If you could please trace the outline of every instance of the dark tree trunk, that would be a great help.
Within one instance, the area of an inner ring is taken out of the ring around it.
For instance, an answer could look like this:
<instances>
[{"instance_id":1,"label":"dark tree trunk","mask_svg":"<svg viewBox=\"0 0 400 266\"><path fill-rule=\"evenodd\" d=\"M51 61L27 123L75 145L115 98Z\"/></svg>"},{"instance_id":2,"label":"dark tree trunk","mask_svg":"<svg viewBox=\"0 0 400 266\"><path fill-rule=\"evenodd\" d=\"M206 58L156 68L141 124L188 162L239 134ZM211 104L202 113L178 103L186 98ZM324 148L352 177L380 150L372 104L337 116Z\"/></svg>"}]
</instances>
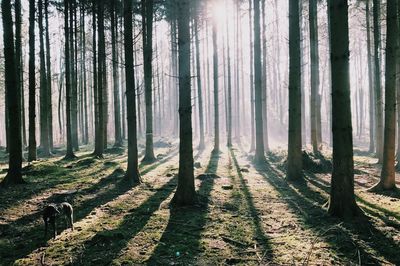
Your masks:
<instances>
[{"instance_id":1,"label":"dark tree trunk","mask_svg":"<svg viewBox=\"0 0 400 266\"><path fill-rule=\"evenodd\" d=\"M387 1L387 29L386 48L385 81L385 106L384 141L384 145L382 167L381 177L380 182L371 189L372 191L384 189L384 190L393 189L396 187L395 178L395 152L396 130L396 86L397 64L398 36L398 19L397 1Z\"/></svg>"},{"instance_id":2,"label":"dark tree trunk","mask_svg":"<svg viewBox=\"0 0 400 266\"><path fill-rule=\"evenodd\" d=\"M38 20L39 24L40 58L40 145L42 150L42 154L45 158L50 155L49 129L48 124L49 121L48 116L48 91L47 93L48 86L46 70L46 66L44 42L44 36L45 34L43 24L43 0L38 0Z\"/></svg>"},{"instance_id":3,"label":"dark tree trunk","mask_svg":"<svg viewBox=\"0 0 400 266\"><path fill-rule=\"evenodd\" d=\"M317 4L317 0L309 0L309 19L310 41L310 45L311 75L311 97L310 101L311 131L311 142L313 149L314 154L317 154L319 152L319 148L318 127L319 123L318 118L321 118L318 115L319 106L318 102L319 94L319 70L318 31L318 23Z\"/></svg>"},{"instance_id":4,"label":"dark tree trunk","mask_svg":"<svg viewBox=\"0 0 400 266\"><path fill-rule=\"evenodd\" d=\"M124 38L125 64L126 86L127 119L128 137L128 164L126 174L126 178L133 184L137 184L141 182L140 175L138 169L138 158L137 139L136 116L136 90L134 73L133 54L133 47L132 24L133 24L132 17L132 1L128 0L124 0Z\"/></svg>"},{"instance_id":5,"label":"dark tree trunk","mask_svg":"<svg viewBox=\"0 0 400 266\"><path fill-rule=\"evenodd\" d=\"M113 85L114 107L114 116L115 140L114 147L122 147L121 121L120 114L121 112L120 107L119 86L118 63L118 46L117 42L118 38L118 25L116 15L116 10L115 6L117 1L113 0L111 4L112 5L111 16L111 25L112 47L112 58L113 80Z\"/></svg>"},{"instance_id":6,"label":"dark tree trunk","mask_svg":"<svg viewBox=\"0 0 400 266\"><path fill-rule=\"evenodd\" d=\"M153 144L153 122L152 95L153 91L152 76L153 42L153 0L142 0L142 26L143 42L144 74L145 96L145 100L146 128L146 140L145 155L142 162L150 163L155 161L154 151Z\"/></svg>"},{"instance_id":7,"label":"dark tree trunk","mask_svg":"<svg viewBox=\"0 0 400 266\"><path fill-rule=\"evenodd\" d=\"M255 149L255 118L254 97L254 53L253 32L253 23L252 8L252 4L253 0L249 0L249 22L250 44L250 99L251 113L250 111L251 117L251 137L250 152L253 152Z\"/></svg>"},{"instance_id":8,"label":"dark tree trunk","mask_svg":"<svg viewBox=\"0 0 400 266\"><path fill-rule=\"evenodd\" d=\"M289 58L290 62L289 71L289 128L288 151L288 155L287 178L291 180L296 180L302 178L302 146L301 129L302 131L301 122L301 81L300 36L299 13L299 3L296 1L289 1Z\"/></svg>"},{"instance_id":9,"label":"dark tree trunk","mask_svg":"<svg viewBox=\"0 0 400 266\"><path fill-rule=\"evenodd\" d=\"M28 160L29 162L37 160L36 143L36 91L35 93L36 88L35 67L35 0L30 0L29 3L29 127L29 137Z\"/></svg>"},{"instance_id":10,"label":"dark tree trunk","mask_svg":"<svg viewBox=\"0 0 400 266\"><path fill-rule=\"evenodd\" d=\"M47 72L46 75L47 87L46 85L47 93L47 98L46 100L48 113L47 115L48 123L47 121L48 130L49 148L51 152L53 149L53 125L52 102L52 82L51 61L50 48L49 25L48 12L49 0L45 0L44 4L45 6L44 12L45 16L46 32L45 30L46 46L46 67Z\"/></svg>"},{"instance_id":11,"label":"dark tree trunk","mask_svg":"<svg viewBox=\"0 0 400 266\"><path fill-rule=\"evenodd\" d=\"M8 107L9 118L12 123L9 123L9 134L14 137L9 139L9 168L7 174L1 183L1 186L5 187L11 185L24 183L21 172L22 164L22 151L21 128L21 97L16 72L13 25L11 10L11 4L9 0L2 0L1 4L3 24L4 59L5 61L5 83L6 95L8 102Z\"/></svg>"},{"instance_id":12,"label":"dark tree trunk","mask_svg":"<svg viewBox=\"0 0 400 266\"><path fill-rule=\"evenodd\" d=\"M171 203L178 206L193 205L196 201L196 197L194 180L193 161L192 136L192 122L191 87L190 64L190 11L189 0L179 0L177 4L179 17L178 18L178 38L179 64L179 107L180 129L179 167L178 180L178 186Z\"/></svg>"},{"instance_id":13,"label":"dark tree trunk","mask_svg":"<svg viewBox=\"0 0 400 266\"><path fill-rule=\"evenodd\" d=\"M231 60L229 38L229 23L227 18L226 20L226 24L227 46L227 76L226 78L228 83L223 85L227 88L226 107L227 105L227 123L226 121L227 127L227 147L232 147L232 77L231 64ZM225 68L225 61L223 64ZM235 111L238 112L238 110Z\"/></svg>"},{"instance_id":14,"label":"dark tree trunk","mask_svg":"<svg viewBox=\"0 0 400 266\"><path fill-rule=\"evenodd\" d=\"M64 0L64 16L65 16L64 20L65 24L64 26L65 34L65 61L66 93L66 121L67 149L65 159L71 159L75 158L73 147L72 137L71 120L71 72L70 49L70 39L69 16L73 16L69 12L70 0Z\"/></svg>"},{"instance_id":15,"label":"dark tree trunk","mask_svg":"<svg viewBox=\"0 0 400 266\"><path fill-rule=\"evenodd\" d=\"M262 108L263 124L264 146L264 150L267 151L269 150L268 125L267 103L268 98L267 85L267 45L266 26L267 28L266 21L266 15L265 0L262 0L261 4L262 8L262 64Z\"/></svg>"},{"instance_id":16,"label":"dark tree trunk","mask_svg":"<svg viewBox=\"0 0 400 266\"><path fill-rule=\"evenodd\" d=\"M347 0L329 0L330 37L331 57L332 85L332 109L333 153L333 168L331 186L329 207L328 211L331 215L339 217L352 217L360 214L360 210L356 204L354 192L354 176L353 153L352 128L351 116L350 97L349 60L349 39L348 16L348 4Z\"/></svg>"},{"instance_id":17,"label":"dark tree trunk","mask_svg":"<svg viewBox=\"0 0 400 266\"><path fill-rule=\"evenodd\" d=\"M265 161L264 150L264 136L263 132L262 103L262 78L261 45L261 41L260 36L261 32L260 27L260 0L254 0L254 57L254 82L255 110L256 144L255 151L255 155L254 159L256 163L262 163Z\"/></svg>"},{"instance_id":18,"label":"dark tree trunk","mask_svg":"<svg viewBox=\"0 0 400 266\"><path fill-rule=\"evenodd\" d=\"M78 133L78 94L77 85L76 53L77 55L76 46L76 30L75 26L76 10L76 0L70 0L69 6L70 10L69 11L70 15L69 20L69 35L70 33L69 39L70 45L69 43L70 54L71 88L71 119L72 141L74 150L79 150Z\"/></svg>"},{"instance_id":19,"label":"dark tree trunk","mask_svg":"<svg viewBox=\"0 0 400 266\"><path fill-rule=\"evenodd\" d=\"M380 0L373 0L373 14L374 36L374 69L375 73L374 77L375 97L375 123L376 127L375 131L376 135L376 154L381 164L383 157L383 115L382 100L381 77L380 54L380 44L381 40L380 33Z\"/></svg>"}]
</instances>

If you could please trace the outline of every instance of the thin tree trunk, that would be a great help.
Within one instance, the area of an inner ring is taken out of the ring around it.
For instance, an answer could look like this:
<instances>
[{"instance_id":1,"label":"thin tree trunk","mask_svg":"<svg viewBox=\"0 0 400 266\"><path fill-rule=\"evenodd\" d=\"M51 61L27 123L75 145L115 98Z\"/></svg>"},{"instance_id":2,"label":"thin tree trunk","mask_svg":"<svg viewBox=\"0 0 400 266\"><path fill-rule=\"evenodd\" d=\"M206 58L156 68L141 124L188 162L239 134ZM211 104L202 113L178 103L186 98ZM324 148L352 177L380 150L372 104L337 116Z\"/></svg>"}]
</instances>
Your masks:
<instances>
[{"instance_id":1,"label":"thin tree trunk","mask_svg":"<svg viewBox=\"0 0 400 266\"><path fill-rule=\"evenodd\" d=\"M217 27L216 23L215 18L213 18L212 29L213 54L213 76L214 86L213 84L214 92L214 148L213 152L218 154L219 150L219 83L218 78L219 80L218 73L218 55L217 34Z\"/></svg>"},{"instance_id":2,"label":"thin tree trunk","mask_svg":"<svg viewBox=\"0 0 400 266\"><path fill-rule=\"evenodd\" d=\"M50 47L49 26L48 12L49 0L45 0L44 4L45 6L44 13L45 11L45 19L46 29L45 33L46 43L46 61L47 69L46 67L47 73L46 71L47 77L46 76L47 82L47 100L46 102L48 107L47 108L48 112L47 116L48 122L48 130L49 148L51 152L53 149L53 122L52 101L52 81L51 62Z\"/></svg>"},{"instance_id":3,"label":"thin tree trunk","mask_svg":"<svg viewBox=\"0 0 400 266\"><path fill-rule=\"evenodd\" d=\"M36 88L35 65L35 0L30 0L29 3L29 127L29 137L28 160L30 162L37 160L36 143L36 103L35 99L36 95Z\"/></svg>"},{"instance_id":4,"label":"thin tree trunk","mask_svg":"<svg viewBox=\"0 0 400 266\"><path fill-rule=\"evenodd\" d=\"M250 99L251 113L250 111L251 117L251 137L250 152L253 152L255 149L255 122L254 93L254 53L253 32L253 25L252 4L253 0L249 0L249 22L250 44Z\"/></svg>"},{"instance_id":5,"label":"thin tree trunk","mask_svg":"<svg viewBox=\"0 0 400 266\"><path fill-rule=\"evenodd\" d=\"M261 4L262 8L262 64L262 103L263 107L262 105L263 114L262 112L263 123L264 145L265 152L269 150L268 125L267 103L268 98L267 85L267 50L266 21L266 17L265 10L266 12L265 4L265 0L262 0Z\"/></svg>"},{"instance_id":6,"label":"thin tree trunk","mask_svg":"<svg viewBox=\"0 0 400 266\"><path fill-rule=\"evenodd\" d=\"M289 121L288 149L287 178L291 180L297 180L302 178L302 160L301 117L301 87L300 42L299 8L299 3L296 1L289 1L289 58L290 62L289 71Z\"/></svg>"},{"instance_id":7,"label":"thin tree trunk","mask_svg":"<svg viewBox=\"0 0 400 266\"><path fill-rule=\"evenodd\" d=\"M132 27L133 23L132 18L132 1L128 0L124 0L124 40L125 61L126 93L127 114L128 144L128 164L125 178L129 180L132 184L137 184L141 182L141 180L138 168L137 130L136 125L136 91L134 71Z\"/></svg>"},{"instance_id":8,"label":"thin tree trunk","mask_svg":"<svg viewBox=\"0 0 400 266\"><path fill-rule=\"evenodd\" d=\"M372 59L371 42L370 9L370 0L366 0L366 17L367 39L367 50L368 70L369 92L369 128L369 152L373 153L375 150L375 119L374 114L375 116L374 107L374 99L375 97L374 93L373 74L373 64Z\"/></svg>"}]
</instances>

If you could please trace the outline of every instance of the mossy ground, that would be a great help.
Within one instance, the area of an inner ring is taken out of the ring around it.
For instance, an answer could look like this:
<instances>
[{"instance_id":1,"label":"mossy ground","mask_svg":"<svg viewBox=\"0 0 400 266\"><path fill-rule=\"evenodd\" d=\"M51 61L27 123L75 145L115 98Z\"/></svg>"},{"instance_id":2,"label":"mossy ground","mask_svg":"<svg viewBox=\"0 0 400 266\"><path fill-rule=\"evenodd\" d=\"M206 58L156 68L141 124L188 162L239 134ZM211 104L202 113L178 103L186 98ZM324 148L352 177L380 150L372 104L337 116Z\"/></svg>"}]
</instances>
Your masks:
<instances>
[{"instance_id":1,"label":"mossy ground","mask_svg":"<svg viewBox=\"0 0 400 266\"><path fill-rule=\"evenodd\" d=\"M223 149L220 154L212 154L210 149L194 153L201 167L195 169L195 175L209 174L195 180L200 204L190 208L170 209L169 204L177 184L178 153L176 144L156 147L156 155L161 154L155 163L141 166L144 183L133 188L123 180L127 154L120 150L110 150L102 160L91 157L89 149L79 152L77 160L65 161L59 156L36 162L25 168L25 179L29 184L0 191L0 265L127 265L138 264L161 265L313 265L375 265L379 264L400 265L400 193L396 191L380 195L364 191L379 179L379 170L375 159L368 155L355 156L356 172L355 181L358 202L368 218L351 221L342 221L328 216L323 206L328 198L330 173L306 171L304 176L305 182L289 183L285 180L284 165L284 154L280 152L269 153L266 165L254 167L245 151ZM75 209L75 231L66 230L63 220L58 225L59 234L55 240L43 238L44 228L39 212L45 203L65 200L71 202ZM3 169L8 165L0 164Z\"/></svg>"}]
</instances>

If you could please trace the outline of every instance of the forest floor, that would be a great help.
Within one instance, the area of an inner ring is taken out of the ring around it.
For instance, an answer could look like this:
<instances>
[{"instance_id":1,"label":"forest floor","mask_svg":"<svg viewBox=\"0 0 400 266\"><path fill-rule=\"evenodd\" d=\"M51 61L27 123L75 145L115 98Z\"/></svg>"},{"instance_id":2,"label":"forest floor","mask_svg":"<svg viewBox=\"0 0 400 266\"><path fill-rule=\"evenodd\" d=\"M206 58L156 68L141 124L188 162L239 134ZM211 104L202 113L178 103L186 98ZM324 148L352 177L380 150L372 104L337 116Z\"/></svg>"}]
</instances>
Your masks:
<instances>
[{"instance_id":1,"label":"forest floor","mask_svg":"<svg viewBox=\"0 0 400 266\"><path fill-rule=\"evenodd\" d=\"M212 154L210 149L200 152L195 151L195 161L200 163L195 170L199 204L193 208L170 209L169 204L177 184L178 149L177 144L160 145L155 150L159 160L150 165L139 165L144 183L133 188L123 181L126 164L126 153L122 150L112 149L107 152L104 159L93 158L88 150L79 152L77 160L65 161L56 156L24 167L26 185L7 190L0 190L0 265L130 265L135 264L168 265L347 265L400 265L400 192L396 191L383 195L366 192L379 178L379 169L375 159L366 153L355 152L357 202L368 216L352 221L342 221L328 216L324 205L328 199L330 176L329 162L313 158L314 165L307 163L303 182L287 183L284 172L284 152L276 151L268 155L266 164L261 167L254 166L249 155L240 149L223 149L220 154ZM58 228L59 234L56 239L44 239L44 227L40 212L46 203L65 200L73 204L75 213L75 230L65 229L65 223L59 221ZM4 169L8 166L3 163L0 167Z\"/></svg>"}]
</instances>

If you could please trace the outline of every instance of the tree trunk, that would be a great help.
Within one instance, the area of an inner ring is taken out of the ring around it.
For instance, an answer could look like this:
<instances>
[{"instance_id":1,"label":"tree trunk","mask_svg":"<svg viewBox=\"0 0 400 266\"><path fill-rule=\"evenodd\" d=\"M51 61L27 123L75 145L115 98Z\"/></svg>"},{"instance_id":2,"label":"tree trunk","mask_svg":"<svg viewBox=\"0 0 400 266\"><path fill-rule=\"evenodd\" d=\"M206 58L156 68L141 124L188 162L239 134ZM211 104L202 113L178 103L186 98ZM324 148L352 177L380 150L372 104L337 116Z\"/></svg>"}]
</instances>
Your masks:
<instances>
[{"instance_id":1,"label":"tree trunk","mask_svg":"<svg viewBox=\"0 0 400 266\"><path fill-rule=\"evenodd\" d=\"M51 61L50 48L49 25L48 12L49 0L45 0L44 4L45 6L45 19L46 29L45 33L46 43L46 66L47 74L46 78L47 84L46 88L47 90L47 99L46 99L48 114L47 113L48 124L47 122L48 130L48 136L49 148L51 152L53 149L53 125L52 102L52 82Z\"/></svg>"},{"instance_id":2,"label":"tree trunk","mask_svg":"<svg viewBox=\"0 0 400 266\"><path fill-rule=\"evenodd\" d=\"M112 48L112 58L113 78L113 82L114 104L114 114L115 140L114 147L121 147L122 145L121 123L120 114L121 113L120 106L119 87L118 64L118 56L117 54L118 46L117 42L118 38L118 25L116 15L116 11L115 6L116 2L117 1L113 0L111 4L113 9L110 11L111 15L111 26Z\"/></svg>"},{"instance_id":3,"label":"tree trunk","mask_svg":"<svg viewBox=\"0 0 400 266\"><path fill-rule=\"evenodd\" d=\"M319 152L318 127L317 114L319 98L319 68L318 35L318 23L317 4L317 0L309 0L309 20L310 40L310 44L311 76L311 97L310 101L311 131L311 141L313 149L314 154L320 153Z\"/></svg>"},{"instance_id":4,"label":"tree trunk","mask_svg":"<svg viewBox=\"0 0 400 266\"><path fill-rule=\"evenodd\" d=\"M21 98L16 72L13 25L11 10L11 4L9 0L2 0L1 5L2 10L3 28L4 55L5 65L5 87L8 100L8 108L9 118L12 123L9 123L9 134L14 137L9 139L9 168L7 174L1 183L1 186L5 187L7 186L24 183L21 172L22 164L22 151L21 128Z\"/></svg>"},{"instance_id":5,"label":"tree trunk","mask_svg":"<svg viewBox=\"0 0 400 266\"><path fill-rule=\"evenodd\" d=\"M196 55L196 61L197 87L197 91L199 110L199 119L200 135L200 139L198 149L202 151L205 147L204 132L204 119L202 93L202 84L201 79L202 77L200 67L201 69L200 56L200 43L198 33L200 29L199 30L198 23L198 15L196 14L194 18L194 33L195 37Z\"/></svg>"},{"instance_id":6,"label":"tree trunk","mask_svg":"<svg viewBox=\"0 0 400 266\"><path fill-rule=\"evenodd\" d=\"M49 123L48 114L48 94L47 90L48 84L47 80L44 42L44 33L45 35L43 24L43 0L38 0L38 20L39 24L40 58L40 144L42 152L42 156L46 157L50 155L50 147L49 138L48 121Z\"/></svg>"},{"instance_id":7,"label":"tree trunk","mask_svg":"<svg viewBox=\"0 0 400 266\"><path fill-rule=\"evenodd\" d=\"M230 52L229 27L229 23L227 18L226 21L227 49L227 84L224 84L227 89L227 103L226 101L227 107L227 147L232 147L232 88L231 59ZM225 68L225 64L224 62L224 66ZM235 111L238 112L238 110Z\"/></svg>"},{"instance_id":8,"label":"tree trunk","mask_svg":"<svg viewBox=\"0 0 400 266\"><path fill-rule=\"evenodd\" d=\"M379 183L370 189L373 191L384 189L384 190L393 189L396 187L395 180L395 152L396 130L396 89L397 61L398 39L398 26L397 1L387 1L387 27L386 48L385 81L385 106L384 141L383 159L382 164L381 178Z\"/></svg>"},{"instance_id":9,"label":"tree trunk","mask_svg":"<svg viewBox=\"0 0 400 266\"><path fill-rule=\"evenodd\" d=\"M178 34L179 69L179 107L180 129L179 167L178 180L178 186L171 203L178 206L193 205L196 201L193 165L192 132L192 120L191 87L190 64L190 11L189 0L179 0L178 5Z\"/></svg>"},{"instance_id":10,"label":"tree trunk","mask_svg":"<svg viewBox=\"0 0 400 266\"><path fill-rule=\"evenodd\" d=\"M213 86L214 92L213 90L214 96L214 147L213 152L218 154L219 150L219 93L218 60L218 54L217 35L217 31L216 18L213 18L212 29L213 54L213 80L214 84Z\"/></svg>"},{"instance_id":11,"label":"tree trunk","mask_svg":"<svg viewBox=\"0 0 400 266\"><path fill-rule=\"evenodd\" d=\"M251 117L251 137L250 152L253 152L255 149L255 118L254 97L254 53L253 32L253 21L252 8L252 4L253 0L249 0L249 18L250 48L250 101L251 111L250 110Z\"/></svg>"},{"instance_id":12,"label":"tree trunk","mask_svg":"<svg viewBox=\"0 0 400 266\"><path fill-rule=\"evenodd\" d=\"M78 135L78 107L77 80L76 57L77 52L75 47L76 41L75 35L76 31L74 24L75 24L76 0L70 0L69 6L70 10L69 11L70 15L69 20L69 32L70 36L69 37L70 45L69 43L70 53L71 80L71 119L72 141L74 150L79 150Z\"/></svg>"},{"instance_id":13,"label":"tree trunk","mask_svg":"<svg viewBox=\"0 0 400 266\"><path fill-rule=\"evenodd\" d=\"M373 0L373 13L374 35L374 59L375 81L374 85L375 89L375 123L376 127L375 131L376 135L376 154L381 164L383 157L383 122L382 95L381 82L380 51L380 43L381 39L380 34L380 0Z\"/></svg>"},{"instance_id":14,"label":"tree trunk","mask_svg":"<svg viewBox=\"0 0 400 266\"><path fill-rule=\"evenodd\" d=\"M265 4L265 0L262 0L261 4L262 14L262 108L263 114L262 112L263 122L264 143L264 147L265 151L269 150L268 127L267 101L268 97L267 86L267 48L266 23Z\"/></svg>"},{"instance_id":15,"label":"tree trunk","mask_svg":"<svg viewBox=\"0 0 400 266\"><path fill-rule=\"evenodd\" d=\"M128 140L128 164L125 178L129 180L132 184L137 184L141 182L141 180L138 168L138 158L137 139L136 116L136 90L134 73L133 54L133 44L132 27L133 23L132 18L132 1L128 0L124 0L124 38L125 64L126 90L127 118Z\"/></svg>"},{"instance_id":16,"label":"tree trunk","mask_svg":"<svg viewBox=\"0 0 400 266\"><path fill-rule=\"evenodd\" d=\"M254 0L254 57L254 85L255 107L255 116L256 142L254 162L261 163L265 161L264 150L264 142L262 108L262 73L261 50L261 41L260 36L261 32L260 27L260 0Z\"/></svg>"},{"instance_id":17,"label":"tree trunk","mask_svg":"<svg viewBox=\"0 0 400 266\"><path fill-rule=\"evenodd\" d=\"M300 37L299 12L299 3L296 1L289 1L289 61L290 59L289 74L289 128L288 149L287 178L291 180L299 180L302 176L302 148L301 129L302 131L301 122L301 80Z\"/></svg>"},{"instance_id":18,"label":"tree trunk","mask_svg":"<svg viewBox=\"0 0 400 266\"><path fill-rule=\"evenodd\" d=\"M331 215L339 217L351 217L360 214L360 210L356 203L354 193L354 176L353 153L352 128L351 116L350 97L349 60L349 39L348 16L348 4L347 0L329 0L330 37L332 82L332 122L333 126L332 130L333 134L333 168L331 186L329 207L328 211Z\"/></svg>"},{"instance_id":19,"label":"tree trunk","mask_svg":"<svg viewBox=\"0 0 400 266\"><path fill-rule=\"evenodd\" d=\"M153 144L153 121L152 98L152 91L153 87L152 80L152 74L153 38L153 0L142 0L142 22L143 42L144 74L145 96L146 118L146 142L145 155L142 162L150 163L155 161L154 151Z\"/></svg>"},{"instance_id":20,"label":"tree trunk","mask_svg":"<svg viewBox=\"0 0 400 266\"><path fill-rule=\"evenodd\" d=\"M72 137L71 118L71 76L70 69L71 71L70 50L70 42L69 37L70 39L69 16L70 16L69 11L70 0L64 0L64 12L65 19L64 17L65 26L64 24L65 36L65 66L66 88L66 121L67 149L65 159L71 159L75 158L73 147Z\"/></svg>"},{"instance_id":21,"label":"tree trunk","mask_svg":"<svg viewBox=\"0 0 400 266\"><path fill-rule=\"evenodd\" d=\"M29 127L29 137L28 160L30 162L37 160L36 143L36 97L36 88L35 65L35 0L30 0L29 3Z\"/></svg>"}]
</instances>

